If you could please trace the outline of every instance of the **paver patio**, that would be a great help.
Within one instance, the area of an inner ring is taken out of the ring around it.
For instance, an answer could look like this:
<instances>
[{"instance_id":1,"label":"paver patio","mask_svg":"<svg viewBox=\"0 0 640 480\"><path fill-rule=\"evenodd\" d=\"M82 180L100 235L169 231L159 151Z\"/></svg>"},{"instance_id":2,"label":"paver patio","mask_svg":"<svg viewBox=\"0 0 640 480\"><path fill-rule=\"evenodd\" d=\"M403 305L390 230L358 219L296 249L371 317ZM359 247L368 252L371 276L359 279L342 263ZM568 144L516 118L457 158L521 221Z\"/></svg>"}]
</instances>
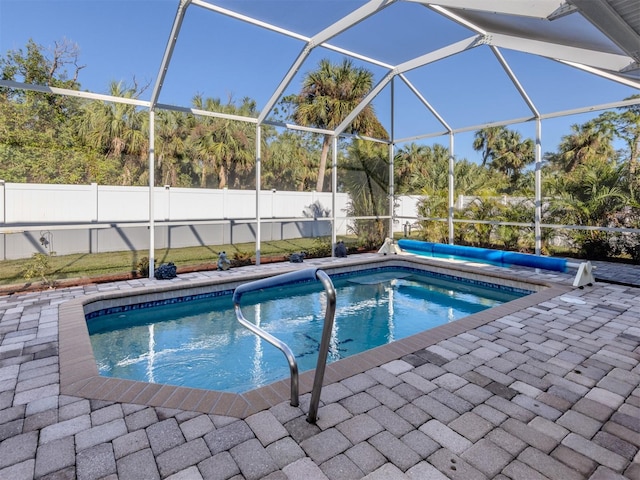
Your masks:
<instances>
[{"instance_id":1,"label":"paver patio","mask_svg":"<svg viewBox=\"0 0 640 480\"><path fill-rule=\"evenodd\" d=\"M564 286L561 293L450 337L324 386L317 425L306 422L309 394L302 395L300 407L291 407L286 400L240 417L201 412L202 408L186 409L151 406L141 401L113 402L60 393L58 308L71 299L101 291L137 289L154 283L151 279L77 287L0 297L0 479L123 479L267 479L271 480L358 479L536 479L569 480L640 479L640 266L597 264L596 277L609 279L581 289L571 287L572 276L524 269L510 270L509 274ZM180 276L186 282L225 272L201 272Z\"/></svg>"}]
</instances>

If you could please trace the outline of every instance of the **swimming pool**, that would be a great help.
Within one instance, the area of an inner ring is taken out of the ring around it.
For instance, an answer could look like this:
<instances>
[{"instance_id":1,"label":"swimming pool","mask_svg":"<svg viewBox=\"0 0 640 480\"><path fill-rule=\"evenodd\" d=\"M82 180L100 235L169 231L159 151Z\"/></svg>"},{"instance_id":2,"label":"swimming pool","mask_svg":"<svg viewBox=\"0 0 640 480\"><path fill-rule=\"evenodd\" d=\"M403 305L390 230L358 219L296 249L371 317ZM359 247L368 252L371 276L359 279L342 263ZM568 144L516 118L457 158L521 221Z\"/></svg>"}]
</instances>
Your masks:
<instances>
[{"instance_id":1,"label":"swimming pool","mask_svg":"<svg viewBox=\"0 0 640 480\"><path fill-rule=\"evenodd\" d=\"M96 310L86 316L94 354L101 375L156 383L235 392L244 392L288 377L288 367L280 352L251 333L237 322L231 300L232 290L220 290L209 294L189 295ZM338 301L329 357L329 363L348 357L532 293L528 290L427 272L409 267L382 267L353 273L333 275ZM289 345L296 356L301 372L315 367L322 327L323 293L317 284L305 284L245 294L242 309L246 317Z\"/></svg>"}]
</instances>

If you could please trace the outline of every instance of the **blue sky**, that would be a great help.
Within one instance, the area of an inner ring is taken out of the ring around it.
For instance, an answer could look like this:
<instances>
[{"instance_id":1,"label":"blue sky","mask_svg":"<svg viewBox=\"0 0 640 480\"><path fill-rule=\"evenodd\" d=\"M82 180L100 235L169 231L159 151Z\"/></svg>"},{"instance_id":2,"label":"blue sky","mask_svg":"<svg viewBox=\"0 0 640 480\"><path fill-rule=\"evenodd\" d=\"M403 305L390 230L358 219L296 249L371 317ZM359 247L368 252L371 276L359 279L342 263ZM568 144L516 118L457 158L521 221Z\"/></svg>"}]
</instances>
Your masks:
<instances>
[{"instance_id":1,"label":"blue sky","mask_svg":"<svg viewBox=\"0 0 640 480\"><path fill-rule=\"evenodd\" d=\"M85 66L79 78L83 89L107 94L111 80L151 85L142 97L148 100L159 68L179 0L0 0L0 54L24 47L30 38L47 48L65 38L77 43L81 51L80 62ZM160 98L161 103L188 106L195 94L222 99L250 97L256 100L259 108L265 104L304 45L300 42L192 5L188 10ZM478 47L472 50L407 73L407 77L453 128L530 115L528 110L488 47ZM373 56L391 64L397 64L416 56L471 36L471 32L416 4L400 2L332 40L332 44ZM622 100L637 91L548 60L514 51L501 51L540 111L545 113ZM225 0L216 4L254 15L268 22L310 37L365 2L352 0ZM401 81L395 81L395 130L397 139L444 130ZM562 136L569 133L569 124L582 123L598 113L545 122L542 129L543 151L555 150ZM322 57L340 61L342 56L319 47L313 51L286 93L298 92L303 75L314 69ZM388 86L374 101L374 106L385 127L391 128L390 90ZM470 148L473 132L456 135L455 154L476 161L480 156ZM511 126L525 137L535 137L535 124L529 123ZM381 79L387 70L365 63L354 61L374 72L375 82ZM448 145L447 136L423 141Z\"/></svg>"}]
</instances>

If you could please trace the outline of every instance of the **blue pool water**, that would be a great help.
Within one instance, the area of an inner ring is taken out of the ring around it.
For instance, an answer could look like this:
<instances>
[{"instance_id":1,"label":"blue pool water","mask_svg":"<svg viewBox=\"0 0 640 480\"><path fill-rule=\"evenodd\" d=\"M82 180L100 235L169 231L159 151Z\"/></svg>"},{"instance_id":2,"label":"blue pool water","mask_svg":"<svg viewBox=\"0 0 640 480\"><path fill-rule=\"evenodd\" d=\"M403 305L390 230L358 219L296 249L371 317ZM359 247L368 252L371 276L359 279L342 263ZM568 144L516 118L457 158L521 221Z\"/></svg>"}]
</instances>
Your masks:
<instances>
[{"instance_id":1,"label":"blue pool water","mask_svg":"<svg viewBox=\"0 0 640 480\"><path fill-rule=\"evenodd\" d=\"M237 322L230 291L206 298L186 297L163 302L159 305L148 303L96 312L87 316L90 337L100 375L150 382L234 392L243 392L289 376L289 368L282 352L260 339ZM383 270L379 270L332 278L337 292L336 317L328 361L332 362L495 306L530 293L506 288L493 288L423 275L412 269ZM296 356L300 372L315 368L324 319L325 293L319 281L248 293L242 297L242 310L245 317L289 345Z\"/></svg>"}]
</instances>

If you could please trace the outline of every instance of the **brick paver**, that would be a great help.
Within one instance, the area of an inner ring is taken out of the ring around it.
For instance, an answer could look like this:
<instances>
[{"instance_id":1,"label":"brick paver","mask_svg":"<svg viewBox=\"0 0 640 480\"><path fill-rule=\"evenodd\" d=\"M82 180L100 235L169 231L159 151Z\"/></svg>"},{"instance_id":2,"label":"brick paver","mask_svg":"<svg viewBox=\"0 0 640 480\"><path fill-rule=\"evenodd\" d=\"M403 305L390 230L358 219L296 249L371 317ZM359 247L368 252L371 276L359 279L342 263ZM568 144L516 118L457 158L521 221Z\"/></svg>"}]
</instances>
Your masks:
<instances>
[{"instance_id":1,"label":"brick paver","mask_svg":"<svg viewBox=\"0 0 640 480\"><path fill-rule=\"evenodd\" d=\"M300 407L290 407L288 400L238 418L228 415L86 398L60 392L58 313L67 300L100 291L130 290L159 284L146 279L0 297L0 478L23 480L45 478L106 479L218 479L313 480L368 479L401 480L444 479L610 480L640 478L640 301L640 277L636 266L599 264L598 274L619 281L636 282L636 286L601 283L582 289L572 288L570 275L487 267L490 271L564 285L562 293L513 311L411 352L324 386L317 425L306 422L309 395L303 395ZM183 276L187 284L219 277L223 272L197 272ZM159 397L165 392L128 390L131 399ZM201 400L213 407L217 400ZM278 265L263 266L277 272Z\"/></svg>"}]
</instances>

